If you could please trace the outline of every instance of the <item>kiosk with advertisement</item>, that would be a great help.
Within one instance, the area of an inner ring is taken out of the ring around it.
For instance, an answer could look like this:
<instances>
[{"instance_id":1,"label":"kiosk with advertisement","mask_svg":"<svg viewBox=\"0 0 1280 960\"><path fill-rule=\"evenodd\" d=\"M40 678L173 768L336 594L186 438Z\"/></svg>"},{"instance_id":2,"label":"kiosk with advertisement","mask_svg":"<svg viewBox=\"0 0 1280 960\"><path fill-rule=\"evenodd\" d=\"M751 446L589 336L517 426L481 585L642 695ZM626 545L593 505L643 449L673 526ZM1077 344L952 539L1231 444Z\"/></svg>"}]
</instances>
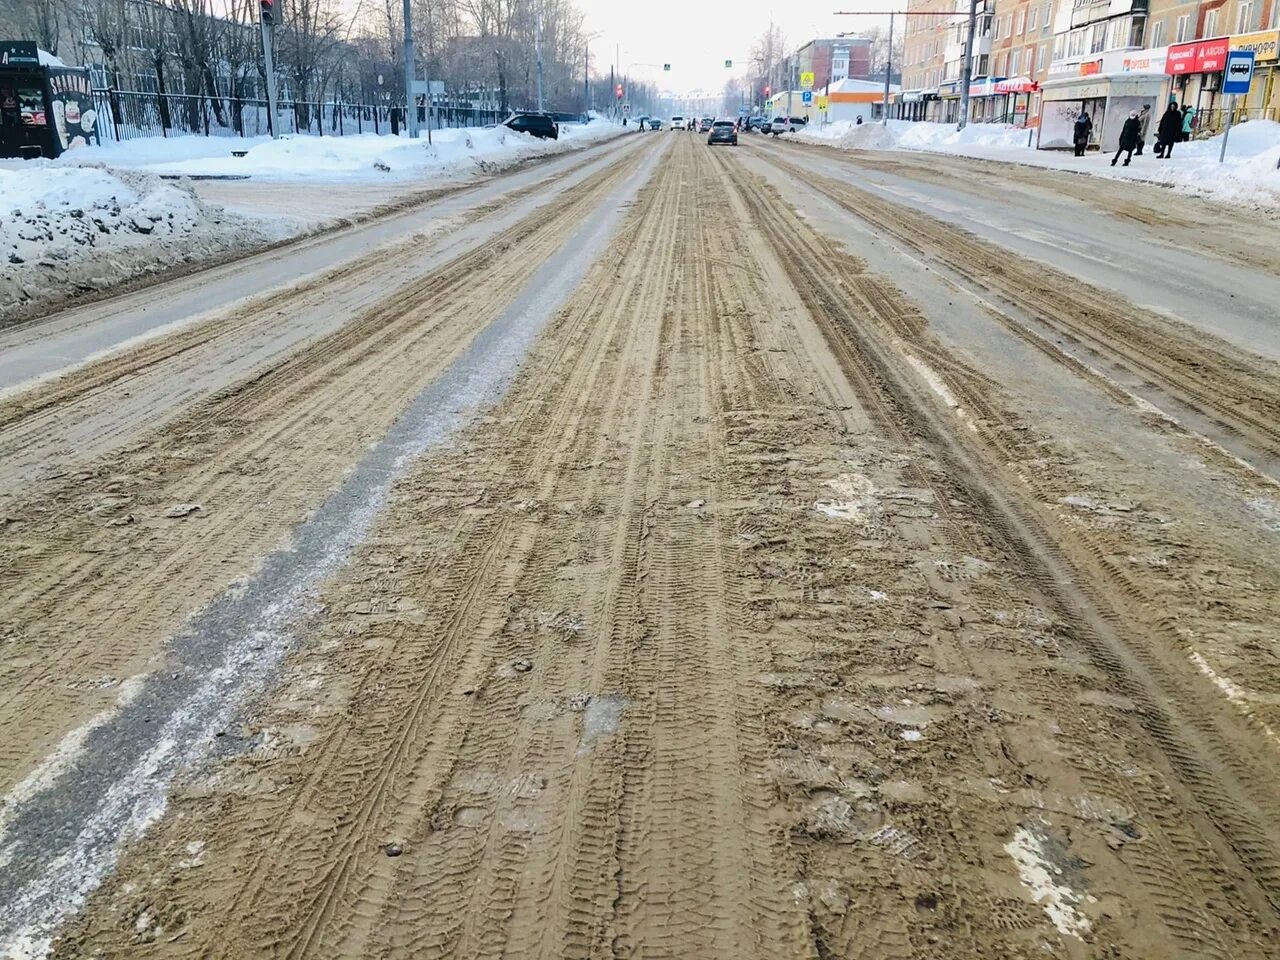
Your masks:
<instances>
[{"instance_id":1,"label":"kiosk with advertisement","mask_svg":"<svg viewBox=\"0 0 1280 960\"><path fill-rule=\"evenodd\" d=\"M96 112L93 104L89 70L66 66L56 59L40 52L33 41L0 41L0 157L53 158L70 149L98 141Z\"/></svg>"}]
</instances>

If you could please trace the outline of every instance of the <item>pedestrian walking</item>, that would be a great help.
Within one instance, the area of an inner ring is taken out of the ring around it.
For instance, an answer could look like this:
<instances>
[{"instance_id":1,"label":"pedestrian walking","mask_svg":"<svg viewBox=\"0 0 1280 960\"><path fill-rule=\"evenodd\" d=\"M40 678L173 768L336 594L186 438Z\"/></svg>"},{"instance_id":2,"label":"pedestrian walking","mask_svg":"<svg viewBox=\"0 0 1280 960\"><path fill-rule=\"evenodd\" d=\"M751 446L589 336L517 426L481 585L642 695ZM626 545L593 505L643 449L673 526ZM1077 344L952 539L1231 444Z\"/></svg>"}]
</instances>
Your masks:
<instances>
[{"instance_id":1,"label":"pedestrian walking","mask_svg":"<svg viewBox=\"0 0 1280 960\"><path fill-rule=\"evenodd\" d=\"M1116 165L1121 153L1127 153L1123 166L1129 166L1134 151L1140 143L1140 119L1137 111L1131 111L1121 130L1119 141L1119 147L1111 162L1112 167Z\"/></svg>"},{"instance_id":2,"label":"pedestrian walking","mask_svg":"<svg viewBox=\"0 0 1280 960\"><path fill-rule=\"evenodd\" d=\"M1156 152L1158 157L1166 159L1171 157L1174 143L1181 139L1182 125L1182 115L1175 100L1171 99L1166 110L1159 122L1157 134L1157 145Z\"/></svg>"},{"instance_id":3,"label":"pedestrian walking","mask_svg":"<svg viewBox=\"0 0 1280 960\"><path fill-rule=\"evenodd\" d=\"M1194 129L1196 116L1196 108L1189 105L1185 107L1182 118L1181 138L1182 142L1188 142L1191 138Z\"/></svg>"},{"instance_id":4,"label":"pedestrian walking","mask_svg":"<svg viewBox=\"0 0 1280 960\"><path fill-rule=\"evenodd\" d=\"M1073 139L1076 157L1084 157L1093 125L1092 117L1082 108L1080 115L1075 121Z\"/></svg>"},{"instance_id":5,"label":"pedestrian walking","mask_svg":"<svg viewBox=\"0 0 1280 960\"><path fill-rule=\"evenodd\" d=\"M1136 150L1136 156L1142 156L1144 151L1145 143L1148 138L1149 134L1152 112L1150 104L1144 104L1138 116L1139 124L1139 137Z\"/></svg>"}]
</instances>

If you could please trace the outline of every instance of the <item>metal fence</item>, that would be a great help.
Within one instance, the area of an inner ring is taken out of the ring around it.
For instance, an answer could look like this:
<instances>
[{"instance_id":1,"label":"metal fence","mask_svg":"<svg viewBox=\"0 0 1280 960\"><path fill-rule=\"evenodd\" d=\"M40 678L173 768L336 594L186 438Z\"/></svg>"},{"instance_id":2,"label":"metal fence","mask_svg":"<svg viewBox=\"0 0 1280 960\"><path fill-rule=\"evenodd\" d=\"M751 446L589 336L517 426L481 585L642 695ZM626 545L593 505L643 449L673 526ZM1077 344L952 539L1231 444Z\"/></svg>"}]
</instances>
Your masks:
<instances>
[{"instance_id":1,"label":"metal fence","mask_svg":"<svg viewBox=\"0 0 1280 960\"><path fill-rule=\"evenodd\" d=\"M152 136L261 136L270 133L266 100L200 95L170 94L94 89L93 94L102 138L119 141ZM278 104L279 133L337 136L364 133L387 133L400 126L399 105L284 100ZM496 111L437 104L431 120L434 128L493 125L505 119L505 115ZM419 106L419 123L426 124L426 108Z\"/></svg>"},{"instance_id":2,"label":"metal fence","mask_svg":"<svg viewBox=\"0 0 1280 960\"><path fill-rule=\"evenodd\" d=\"M1224 129L1229 108L1217 108L1197 111L1194 136L1198 138L1216 135ZM1248 109L1241 107L1232 112L1232 125L1238 125L1255 119L1277 120L1277 110L1273 108L1256 108Z\"/></svg>"}]
</instances>

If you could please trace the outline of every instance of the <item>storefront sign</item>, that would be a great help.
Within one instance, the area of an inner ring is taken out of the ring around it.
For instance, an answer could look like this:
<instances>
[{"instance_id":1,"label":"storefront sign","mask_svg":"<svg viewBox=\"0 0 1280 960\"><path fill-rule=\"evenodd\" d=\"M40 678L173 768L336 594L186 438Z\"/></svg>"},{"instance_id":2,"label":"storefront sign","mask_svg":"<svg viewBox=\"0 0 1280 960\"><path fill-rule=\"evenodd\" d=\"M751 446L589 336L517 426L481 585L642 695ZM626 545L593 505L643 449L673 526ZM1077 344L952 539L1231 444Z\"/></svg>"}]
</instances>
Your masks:
<instances>
[{"instance_id":1,"label":"storefront sign","mask_svg":"<svg viewBox=\"0 0 1280 960\"><path fill-rule=\"evenodd\" d=\"M1090 76L1102 73L1102 60L1092 60L1081 63L1079 72L1081 76Z\"/></svg>"},{"instance_id":2,"label":"storefront sign","mask_svg":"<svg viewBox=\"0 0 1280 960\"><path fill-rule=\"evenodd\" d=\"M1168 46L1137 51L1112 51L1103 55L1103 73L1128 73L1164 75L1166 71L1166 62Z\"/></svg>"},{"instance_id":3,"label":"storefront sign","mask_svg":"<svg viewBox=\"0 0 1280 960\"><path fill-rule=\"evenodd\" d=\"M36 43L31 41L0 41L0 66L39 66L39 56Z\"/></svg>"},{"instance_id":4,"label":"storefront sign","mask_svg":"<svg viewBox=\"0 0 1280 960\"><path fill-rule=\"evenodd\" d=\"M1171 75L1177 75L1197 73L1219 73L1223 71L1229 46L1229 39L1219 38L1169 46L1167 54L1165 72Z\"/></svg>"},{"instance_id":5,"label":"storefront sign","mask_svg":"<svg viewBox=\"0 0 1280 960\"><path fill-rule=\"evenodd\" d=\"M1264 62L1277 61L1280 48L1280 30L1270 30L1240 35L1230 38L1229 45L1231 50L1252 51L1255 55L1255 60L1260 63Z\"/></svg>"},{"instance_id":6,"label":"storefront sign","mask_svg":"<svg viewBox=\"0 0 1280 960\"><path fill-rule=\"evenodd\" d=\"M995 83L995 93L1000 94L1017 94L1034 92L1039 90L1039 84L1027 77L1017 77Z\"/></svg>"}]
</instances>

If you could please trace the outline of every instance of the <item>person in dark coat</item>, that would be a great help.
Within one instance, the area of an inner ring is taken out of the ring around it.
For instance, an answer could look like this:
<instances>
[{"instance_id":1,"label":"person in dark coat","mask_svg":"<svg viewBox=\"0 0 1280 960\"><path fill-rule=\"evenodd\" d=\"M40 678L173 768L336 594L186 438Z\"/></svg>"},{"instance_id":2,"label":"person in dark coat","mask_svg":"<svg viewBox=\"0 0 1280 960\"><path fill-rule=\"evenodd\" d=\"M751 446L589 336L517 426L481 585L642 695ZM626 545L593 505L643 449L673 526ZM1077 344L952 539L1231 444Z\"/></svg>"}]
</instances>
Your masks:
<instances>
[{"instance_id":1,"label":"person in dark coat","mask_svg":"<svg viewBox=\"0 0 1280 960\"><path fill-rule=\"evenodd\" d=\"M1140 119L1137 111L1131 111L1122 128L1119 140L1119 147L1111 162L1112 167L1116 165L1121 153L1127 153L1123 166L1129 166L1134 151L1140 143Z\"/></svg>"},{"instance_id":2,"label":"person in dark coat","mask_svg":"<svg viewBox=\"0 0 1280 960\"><path fill-rule=\"evenodd\" d=\"M1142 107L1138 117L1139 121L1139 137L1136 152L1136 156L1142 156L1145 144L1149 136L1150 126L1153 113L1149 104L1144 104Z\"/></svg>"},{"instance_id":3,"label":"person in dark coat","mask_svg":"<svg viewBox=\"0 0 1280 960\"><path fill-rule=\"evenodd\" d=\"M1084 157L1093 124L1092 117L1083 109L1075 122L1073 139L1076 157Z\"/></svg>"},{"instance_id":4,"label":"person in dark coat","mask_svg":"<svg viewBox=\"0 0 1280 960\"><path fill-rule=\"evenodd\" d=\"M1167 159L1171 157L1174 143L1180 141L1182 132L1182 115L1175 100L1171 100L1165 112L1161 117L1158 127L1156 152L1158 157Z\"/></svg>"}]
</instances>

